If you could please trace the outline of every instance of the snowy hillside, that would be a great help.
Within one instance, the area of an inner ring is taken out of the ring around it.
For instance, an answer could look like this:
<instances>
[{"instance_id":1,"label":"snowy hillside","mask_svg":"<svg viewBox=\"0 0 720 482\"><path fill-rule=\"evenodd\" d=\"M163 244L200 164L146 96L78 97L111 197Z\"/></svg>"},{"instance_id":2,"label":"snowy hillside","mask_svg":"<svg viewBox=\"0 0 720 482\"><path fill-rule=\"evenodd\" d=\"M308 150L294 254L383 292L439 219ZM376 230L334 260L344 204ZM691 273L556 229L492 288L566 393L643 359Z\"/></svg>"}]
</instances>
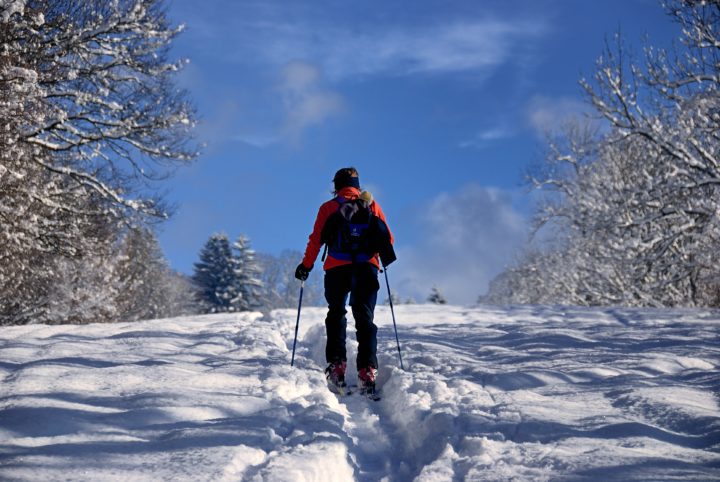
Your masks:
<instances>
[{"instance_id":1,"label":"snowy hillside","mask_svg":"<svg viewBox=\"0 0 720 482\"><path fill-rule=\"evenodd\" d=\"M717 312L697 311L598 310L527 307L502 309L425 306L400 306L397 315L407 372L399 370L390 315L385 307L378 308L381 400L376 403L356 395L339 399L323 386L323 309L304 309L295 370L289 367L295 316L293 311L278 311L265 318L258 314L222 315L109 325L11 327L0 330L0 480L188 480L514 480L720 480L720 318Z\"/></svg>"}]
</instances>

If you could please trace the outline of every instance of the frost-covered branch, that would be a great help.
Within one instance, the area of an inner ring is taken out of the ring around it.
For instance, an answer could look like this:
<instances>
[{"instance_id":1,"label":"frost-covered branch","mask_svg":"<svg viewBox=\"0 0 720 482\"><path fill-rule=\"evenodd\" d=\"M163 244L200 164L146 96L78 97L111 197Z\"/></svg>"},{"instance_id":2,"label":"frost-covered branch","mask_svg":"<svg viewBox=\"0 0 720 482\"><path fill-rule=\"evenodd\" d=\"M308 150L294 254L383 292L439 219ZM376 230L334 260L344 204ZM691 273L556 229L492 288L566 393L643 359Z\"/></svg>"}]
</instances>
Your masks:
<instances>
[{"instance_id":1,"label":"frost-covered branch","mask_svg":"<svg viewBox=\"0 0 720 482\"><path fill-rule=\"evenodd\" d=\"M196 158L197 150L191 136L195 115L186 93L176 87L173 77L185 62L168 58L169 45L183 28L171 25L165 16L163 0L0 0L0 191L0 324L60 319L59 311L82 305L82 299L95 298L98 319L113 319L117 315L111 279L113 275L112 252L126 227L167 217L153 183ZM61 292L53 287L66 286ZM88 282L81 290L81 280Z\"/></svg>"},{"instance_id":2,"label":"frost-covered branch","mask_svg":"<svg viewBox=\"0 0 720 482\"><path fill-rule=\"evenodd\" d=\"M648 46L639 62L626 55L619 36L614 48L608 47L598 62L593 79L580 81L593 108L609 125L601 135L585 138L577 127L567 129L551 143L544 165L530 178L532 185L549 196L537 209L536 226L553 228L545 236L546 244L529 253L495 282L489 298L509 302L592 304L617 304L647 306L711 305L719 301L720 273L716 259L720 246L720 38L720 1L671 0L664 5L681 28L680 45L670 52Z\"/></svg>"}]
</instances>

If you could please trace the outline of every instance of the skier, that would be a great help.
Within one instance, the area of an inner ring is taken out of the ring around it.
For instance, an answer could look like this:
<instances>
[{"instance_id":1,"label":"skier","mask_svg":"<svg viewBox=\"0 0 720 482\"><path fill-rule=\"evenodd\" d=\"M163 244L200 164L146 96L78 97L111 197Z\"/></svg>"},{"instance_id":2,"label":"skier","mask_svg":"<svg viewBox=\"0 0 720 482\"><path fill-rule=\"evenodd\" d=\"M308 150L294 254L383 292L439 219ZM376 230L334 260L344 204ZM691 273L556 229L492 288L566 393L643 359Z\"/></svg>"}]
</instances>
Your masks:
<instances>
[{"instance_id":1,"label":"skier","mask_svg":"<svg viewBox=\"0 0 720 482\"><path fill-rule=\"evenodd\" d=\"M323 244L326 250L323 255L325 275L324 285L328 311L325 322L326 328L326 360L328 364L325 373L329 384L342 391L347 386L345 382L346 362L346 303L348 295L355 323L358 345L357 360L358 386L363 393L374 394L378 363L376 353L376 340L377 328L373 321L378 289L379 259L385 267L396 259L392 245L394 241L381 208L369 192L360 190L359 175L354 167L338 169L333 179L335 197L323 204L320 208L301 263L296 268L295 277L303 281L307 279Z\"/></svg>"}]
</instances>

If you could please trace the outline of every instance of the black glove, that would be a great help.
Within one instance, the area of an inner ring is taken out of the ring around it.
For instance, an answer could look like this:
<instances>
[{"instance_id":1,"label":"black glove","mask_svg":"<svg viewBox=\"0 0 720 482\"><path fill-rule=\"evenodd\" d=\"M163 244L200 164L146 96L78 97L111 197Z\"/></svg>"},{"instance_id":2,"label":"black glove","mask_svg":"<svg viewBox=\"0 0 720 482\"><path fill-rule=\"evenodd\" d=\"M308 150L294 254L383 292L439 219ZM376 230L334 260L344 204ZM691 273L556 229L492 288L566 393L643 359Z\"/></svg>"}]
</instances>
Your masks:
<instances>
[{"instance_id":1,"label":"black glove","mask_svg":"<svg viewBox=\"0 0 720 482\"><path fill-rule=\"evenodd\" d=\"M312 265L310 268L306 268L301 262L297 267L295 273L295 277L300 280L303 281L307 280L310 272L312 269Z\"/></svg>"},{"instance_id":2,"label":"black glove","mask_svg":"<svg viewBox=\"0 0 720 482\"><path fill-rule=\"evenodd\" d=\"M383 267L387 267L392 263L397 260L397 257L392 244L388 242L382 249L379 254Z\"/></svg>"}]
</instances>

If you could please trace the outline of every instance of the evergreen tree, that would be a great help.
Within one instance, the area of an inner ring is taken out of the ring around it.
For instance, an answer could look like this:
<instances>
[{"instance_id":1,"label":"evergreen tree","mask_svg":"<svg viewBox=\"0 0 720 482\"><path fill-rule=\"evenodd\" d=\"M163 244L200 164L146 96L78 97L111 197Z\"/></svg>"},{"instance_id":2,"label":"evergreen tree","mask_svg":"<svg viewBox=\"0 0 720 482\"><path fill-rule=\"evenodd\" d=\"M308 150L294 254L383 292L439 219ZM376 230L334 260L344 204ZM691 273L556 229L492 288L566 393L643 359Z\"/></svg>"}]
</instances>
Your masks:
<instances>
[{"instance_id":1,"label":"evergreen tree","mask_svg":"<svg viewBox=\"0 0 720 482\"><path fill-rule=\"evenodd\" d=\"M238 278L236 272L236 264L227 235L220 233L211 236L204 246L200 253L200 261L194 264L193 280L198 290L198 298L202 311L206 313L221 313L238 311L244 302L239 287Z\"/></svg>"},{"instance_id":2,"label":"evergreen tree","mask_svg":"<svg viewBox=\"0 0 720 482\"><path fill-rule=\"evenodd\" d=\"M426 300L430 303L437 304L447 304L446 300L440 291L437 287L438 286L433 286L431 293Z\"/></svg>"},{"instance_id":3,"label":"evergreen tree","mask_svg":"<svg viewBox=\"0 0 720 482\"><path fill-rule=\"evenodd\" d=\"M241 296L240 302L237 308L243 311L255 310L264 305L263 294L263 283L261 279L261 269L256 259L255 251L250 248L250 239L244 235L240 235L232 246L235 251L235 273L238 285L237 288Z\"/></svg>"}]
</instances>

